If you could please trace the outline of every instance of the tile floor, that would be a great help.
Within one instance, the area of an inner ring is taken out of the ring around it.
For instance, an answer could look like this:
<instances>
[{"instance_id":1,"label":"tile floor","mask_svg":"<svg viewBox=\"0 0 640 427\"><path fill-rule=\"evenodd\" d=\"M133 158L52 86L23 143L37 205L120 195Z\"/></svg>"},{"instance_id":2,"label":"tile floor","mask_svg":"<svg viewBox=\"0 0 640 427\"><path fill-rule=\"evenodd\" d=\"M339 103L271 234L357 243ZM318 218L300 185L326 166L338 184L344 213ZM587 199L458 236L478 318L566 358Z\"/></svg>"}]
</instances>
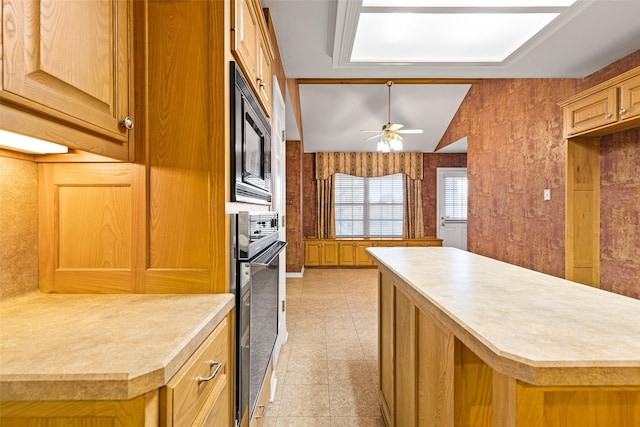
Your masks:
<instances>
[{"instance_id":1,"label":"tile floor","mask_svg":"<svg viewBox=\"0 0 640 427\"><path fill-rule=\"evenodd\" d=\"M287 279L287 322L289 335L288 342L283 346L276 369L278 381L274 400L267 409L264 427L294 426L299 427L335 427L384 426L377 397L377 269L306 269L303 279Z\"/></svg>"}]
</instances>

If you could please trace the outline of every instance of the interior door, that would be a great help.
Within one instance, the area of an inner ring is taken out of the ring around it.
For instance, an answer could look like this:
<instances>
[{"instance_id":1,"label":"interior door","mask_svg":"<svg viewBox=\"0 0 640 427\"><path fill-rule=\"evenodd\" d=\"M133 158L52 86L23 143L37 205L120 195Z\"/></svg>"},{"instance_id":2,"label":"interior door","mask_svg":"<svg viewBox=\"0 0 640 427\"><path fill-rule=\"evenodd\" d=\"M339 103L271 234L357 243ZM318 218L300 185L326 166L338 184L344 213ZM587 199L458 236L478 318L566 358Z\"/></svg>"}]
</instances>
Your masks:
<instances>
[{"instance_id":1,"label":"interior door","mask_svg":"<svg viewBox=\"0 0 640 427\"><path fill-rule=\"evenodd\" d=\"M468 189L467 168L437 168L437 186L438 238L443 239L443 246L452 247L467 250L467 213Z\"/></svg>"},{"instance_id":2,"label":"interior door","mask_svg":"<svg viewBox=\"0 0 640 427\"><path fill-rule=\"evenodd\" d=\"M273 75L272 137L272 178L273 182L272 193L272 209L279 212L279 239L286 242L286 173L285 104L279 86L277 78ZM276 367L280 350L287 339L286 314L285 308L286 292L286 249L280 253L279 265L278 304L278 335L274 350L274 365ZM277 379L277 373L274 369L271 391L273 397Z\"/></svg>"}]
</instances>

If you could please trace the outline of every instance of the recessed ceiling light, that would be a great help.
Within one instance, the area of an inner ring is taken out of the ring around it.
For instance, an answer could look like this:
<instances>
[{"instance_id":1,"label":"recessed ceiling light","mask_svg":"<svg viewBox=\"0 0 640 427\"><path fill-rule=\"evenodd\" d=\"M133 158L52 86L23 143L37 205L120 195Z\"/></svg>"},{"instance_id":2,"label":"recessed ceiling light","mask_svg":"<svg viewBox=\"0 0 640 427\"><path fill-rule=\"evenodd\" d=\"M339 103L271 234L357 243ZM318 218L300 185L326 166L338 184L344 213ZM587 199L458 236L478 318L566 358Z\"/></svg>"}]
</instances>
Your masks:
<instances>
[{"instance_id":1,"label":"recessed ceiling light","mask_svg":"<svg viewBox=\"0 0 640 427\"><path fill-rule=\"evenodd\" d=\"M351 53L351 62L408 62L412 63L425 62L501 62L559 15L555 13L454 13L421 14L407 13L361 13Z\"/></svg>"}]
</instances>

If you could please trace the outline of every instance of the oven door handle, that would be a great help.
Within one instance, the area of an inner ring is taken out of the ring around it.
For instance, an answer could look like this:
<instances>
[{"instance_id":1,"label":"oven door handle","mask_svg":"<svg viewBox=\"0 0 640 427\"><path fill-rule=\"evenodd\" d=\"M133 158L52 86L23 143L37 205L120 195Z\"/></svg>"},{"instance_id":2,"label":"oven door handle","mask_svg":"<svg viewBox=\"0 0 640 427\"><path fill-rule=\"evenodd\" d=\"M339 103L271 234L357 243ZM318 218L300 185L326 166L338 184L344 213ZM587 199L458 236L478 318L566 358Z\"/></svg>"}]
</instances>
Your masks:
<instances>
[{"instance_id":1,"label":"oven door handle","mask_svg":"<svg viewBox=\"0 0 640 427\"><path fill-rule=\"evenodd\" d=\"M261 256L257 257L252 261L250 261L250 264L252 271L258 271L263 270L268 268L269 266L284 249L287 245L287 242L277 241L273 246L275 247L268 250ZM264 260L265 257L268 257L268 259Z\"/></svg>"}]
</instances>

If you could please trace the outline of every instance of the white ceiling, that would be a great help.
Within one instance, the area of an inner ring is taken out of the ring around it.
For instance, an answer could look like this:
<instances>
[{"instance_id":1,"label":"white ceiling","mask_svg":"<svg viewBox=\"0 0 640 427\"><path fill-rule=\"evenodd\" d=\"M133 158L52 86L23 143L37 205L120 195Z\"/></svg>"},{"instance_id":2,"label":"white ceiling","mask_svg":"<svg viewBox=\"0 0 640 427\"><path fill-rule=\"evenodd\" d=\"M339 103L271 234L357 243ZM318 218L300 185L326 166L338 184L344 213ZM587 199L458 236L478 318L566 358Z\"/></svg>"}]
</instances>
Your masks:
<instances>
[{"instance_id":1,"label":"white ceiling","mask_svg":"<svg viewBox=\"0 0 640 427\"><path fill-rule=\"evenodd\" d=\"M502 63L396 64L373 64L353 63L343 59L353 42L354 26L358 23L353 11L359 8L362 0L262 0L262 5L270 9L287 78L380 78L392 80L402 78L505 78L584 77L640 48L640 0L580 0ZM369 134L361 134L359 129L380 129L387 121L387 87L380 83L375 85L355 84L300 84L300 98L305 152L328 151L375 151L375 142L362 142ZM432 85L396 84L392 87L391 122L404 124L408 128L424 128L423 135L405 135L405 151L433 152L468 89L469 85ZM287 139L293 140L300 138L287 97Z\"/></svg>"}]
</instances>

